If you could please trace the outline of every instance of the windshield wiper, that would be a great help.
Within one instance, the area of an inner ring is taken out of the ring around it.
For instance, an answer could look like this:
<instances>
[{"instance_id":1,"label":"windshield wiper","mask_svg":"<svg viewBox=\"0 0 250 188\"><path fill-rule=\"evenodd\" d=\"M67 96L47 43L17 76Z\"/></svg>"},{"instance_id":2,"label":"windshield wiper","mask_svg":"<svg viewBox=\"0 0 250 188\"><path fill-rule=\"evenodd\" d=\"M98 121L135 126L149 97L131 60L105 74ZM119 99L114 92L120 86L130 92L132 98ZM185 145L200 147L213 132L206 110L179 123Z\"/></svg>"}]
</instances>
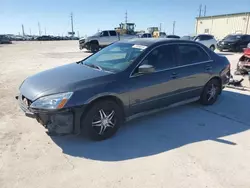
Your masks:
<instances>
[{"instance_id":1,"label":"windshield wiper","mask_svg":"<svg viewBox=\"0 0 250 188\"><path fill-rule=\"evenodd\" d=\"M104 70L99 66L94 64L85 64L87 63L83 64L93 68L100 70Z\"/></svg>"}]
</instances>

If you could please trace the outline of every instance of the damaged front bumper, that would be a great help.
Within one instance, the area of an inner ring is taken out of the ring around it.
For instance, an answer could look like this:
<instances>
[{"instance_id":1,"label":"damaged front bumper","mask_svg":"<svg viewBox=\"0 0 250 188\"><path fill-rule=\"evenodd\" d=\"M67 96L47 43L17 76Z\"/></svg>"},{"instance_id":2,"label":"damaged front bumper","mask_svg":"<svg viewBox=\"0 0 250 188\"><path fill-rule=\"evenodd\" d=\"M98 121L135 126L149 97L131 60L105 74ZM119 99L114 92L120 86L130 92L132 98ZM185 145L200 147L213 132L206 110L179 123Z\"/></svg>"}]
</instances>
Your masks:
<instances>
[{"instance_id":1,"label":"damaged front bumper","mask_svg":"<svg viewBox=\"0 0 250 188\"><path fill-rule=\"evenodd\" d=\"M26 98L21 95L15 97L18 101L20 107L27 117L36 119L39 123L43 125L48 131L48 133L53 134L63 135L68 134L80 134L81 132L80 123L81 125L81 116L83 112L83 107L69 109L53 110L49 110L33 109L29 107L30 103Z\"/></svg>"},{"instance_id":2,"label":"damaged front bumper","mask_svg":"<svg viewBox=\"0 0 250 188\"><path fill-rule=\"evenodd\" d=\"M90 43L89 42L85 42L85 40L80 40L79 43L79 49L81 50L85 48L85 49L89 50L90 47Z\"/></svg>"}]
</instances>

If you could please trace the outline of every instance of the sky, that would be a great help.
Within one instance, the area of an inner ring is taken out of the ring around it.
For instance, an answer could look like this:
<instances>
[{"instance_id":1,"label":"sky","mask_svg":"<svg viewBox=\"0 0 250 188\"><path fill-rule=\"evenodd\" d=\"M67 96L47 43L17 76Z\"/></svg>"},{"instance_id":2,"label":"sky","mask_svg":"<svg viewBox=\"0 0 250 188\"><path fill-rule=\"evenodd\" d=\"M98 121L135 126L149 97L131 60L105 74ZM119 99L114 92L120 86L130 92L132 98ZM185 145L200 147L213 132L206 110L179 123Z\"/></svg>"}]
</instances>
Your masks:
<instances>
[{"instance_id":1,"label":"sky","mask_svg":"<svg viewBox=\"0 0 250 188\"><path fill-rule=\"evenodd\" d=\"M96 33L98 29L103 30L118 27L120 23L125 21L125 13L127 10L128 16L128 22L132 22L136 24L136 30L145 30L149 27L155 26L159 27L161 22L162 28L168 34L172 34L173 26L173 21L175 21L175 34L180 35L193 34L195 30L195 17L197 17L199 13L199 7L202 3L202 14L204 14L204 7L206 4L206 15L208 16L222 14L226 14L242 12L250 12L250 0L0 0L0 34L15 34L22 33L22 24L24 25L24 29L26 34L38 35L39 31L38 26L39 21L42 34L45 34L45 29L47 35L67 35L67 32L71 31L70 17L70 13L73 12L74 24L74 31L81 36L90 35Z\"/></svg>"}]
</instances>

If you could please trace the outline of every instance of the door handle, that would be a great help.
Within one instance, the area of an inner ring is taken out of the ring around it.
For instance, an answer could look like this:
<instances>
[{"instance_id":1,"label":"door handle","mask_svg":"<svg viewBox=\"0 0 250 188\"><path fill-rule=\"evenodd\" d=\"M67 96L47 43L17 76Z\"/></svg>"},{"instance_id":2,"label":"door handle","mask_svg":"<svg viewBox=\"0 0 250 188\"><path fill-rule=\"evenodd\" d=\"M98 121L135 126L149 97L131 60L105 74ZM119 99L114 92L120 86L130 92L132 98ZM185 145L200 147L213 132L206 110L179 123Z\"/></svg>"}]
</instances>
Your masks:
<instances>
[{"instance_id":1,"label":"door handle","mask_svg":"<svg viewBox=\"0 0 250 188\"><path fill-rule=\"evenodd\" d=\"M207 65L205 68L205 70L209 71L212 70L212 66L211 65Z\"/></svg>"},{"instance_id":2,"label":"door handle","mask_svg":"<svg viewBox=\"0 0 250 188\"><path fill-rule=\"evenodd\" d=\"M171 78L175 79L176 77L177 79L178 74L174 72L171 74Z\"/></svg>"}]
</instances>

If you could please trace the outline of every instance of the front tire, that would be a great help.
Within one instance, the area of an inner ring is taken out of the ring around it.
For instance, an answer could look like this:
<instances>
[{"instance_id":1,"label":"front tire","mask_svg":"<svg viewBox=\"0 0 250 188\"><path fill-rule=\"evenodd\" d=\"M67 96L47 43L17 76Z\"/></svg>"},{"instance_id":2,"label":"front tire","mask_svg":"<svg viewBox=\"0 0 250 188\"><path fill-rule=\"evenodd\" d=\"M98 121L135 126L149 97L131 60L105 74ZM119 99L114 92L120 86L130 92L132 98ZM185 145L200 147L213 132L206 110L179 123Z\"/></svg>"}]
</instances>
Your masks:
<instances>
[{"instance_id":1,"label":"front tire","mask_svg":"<svg viewBox=\"0 0 250 188\"><path fill-rule=\"evenodd\" d=\"M203 105L211 105L215 103L217 99L219 94L221 91L221 86L219 80L215 79L213 79L209 81L205 86L200 97L200 103Z\"/></svg>"},{"instance_id":2,"label":"front tire","mask_svg":"<svg viewBox=\"0 0 250 188\"><path fill-rule=\"evenodd\" d=\"M215 51L215 47L216 46L212 45L210 46L210 50Z\"/></svg>"},{"instance_id":3,"label":"front tire","mask_svg":"<svg viewBox=\"0 0 250 188\"><path fill-rule=\"evenodd\" d=\"M99 140L104 140L111 137L116 133L123 121L123 115L121 109L114 101L110 100L105 100L94 103L90 108L84 118L82 119L81 124L82 129L84 134L91 139L101 141Z\"/></svg>"},{"instance_id":4,"label":"front tire","mask_svg":"<svg viewBox=\"0 0 250 188\"><path fill-rule=\"evenodd\" d=\"M91 43L90 46L90 51L93 53L97 53L95 52L99 51L99 44L97 43Z\"/></svg>"}]
</instances>

